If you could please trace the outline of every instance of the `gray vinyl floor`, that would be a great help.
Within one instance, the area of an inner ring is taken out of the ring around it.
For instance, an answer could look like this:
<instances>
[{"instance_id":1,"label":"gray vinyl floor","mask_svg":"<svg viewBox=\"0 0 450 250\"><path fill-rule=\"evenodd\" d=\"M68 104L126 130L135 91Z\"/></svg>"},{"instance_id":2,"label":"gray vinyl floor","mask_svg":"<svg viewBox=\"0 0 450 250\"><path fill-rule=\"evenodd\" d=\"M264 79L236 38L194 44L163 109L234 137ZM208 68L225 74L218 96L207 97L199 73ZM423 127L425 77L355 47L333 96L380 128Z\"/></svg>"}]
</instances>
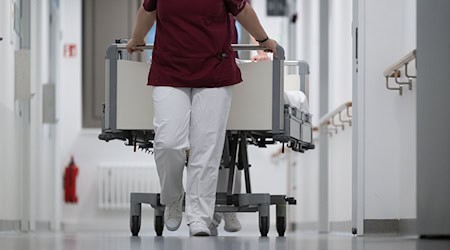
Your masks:
<instances>
[{"instance_id":1,"label":"gray vinyl floor","mask_svg":"<svg viewBox=\"0 0 450 250\"><path fill-rule=\"evenodd\" d=\"M260 238L257 233L228 234L217 237L188 237L187 233L169 234L163 237L156 237L151 234L143 234L138 237L130 237L129 232L111 233L92 232L74 233L64 233L39 232L35 233L0 233L0 250L51 250L55 249L74 250L104 250L161 249L194 249L198 250L207 249L259 250L272 249L280 250L285 249L325 250L329 249L362 250L372 250L376 249L389 250L450 250L450 240L425 240L414 237L395 237L391 236L381 237L354 237L350 235L338 234L296 233L289 234L285 237L278 237L274 234L267 238Z\"/></svg>"}]
</instances>

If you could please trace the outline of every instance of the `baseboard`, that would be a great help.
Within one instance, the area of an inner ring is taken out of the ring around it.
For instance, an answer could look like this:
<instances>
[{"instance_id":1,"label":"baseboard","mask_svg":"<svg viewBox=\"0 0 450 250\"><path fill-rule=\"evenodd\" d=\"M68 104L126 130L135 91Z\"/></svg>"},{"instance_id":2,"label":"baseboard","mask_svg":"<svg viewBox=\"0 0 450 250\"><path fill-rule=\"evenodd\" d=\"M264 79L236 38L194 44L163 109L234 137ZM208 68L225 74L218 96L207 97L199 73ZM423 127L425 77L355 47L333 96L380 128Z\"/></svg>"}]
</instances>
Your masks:
<instances>
[{"instance_id":1,"label":"baseboard","mask_svg":"<svg viewBox=\"0 0 450 250\"><path fill-rule=\"evenodd\" d=\"M36 221L36 231L51 231L51 222L47 221Z\"/></svg>"},{"instance_id":2,"label":"baseboard","mask_svg":"<svg viewBox=\"0 0 450 250\"><path fill-rule=\"evenodd\" d=\"M417 235L418 232L417 227L417 219L403 219L399 220L399 233L403 235Z\"/></svg>"},{"instance_id":3,"label":"baseboard","mask_svg":"<svg viewBox=\"0 0 450 250\"><path fill-rule=\"evenodd\" d=\"M364 234L398 234L399 230L399 221L395 219L367 219L365 220L364 221Z\"/></svg>"},{"instance_id":4,"label":"baseboard","mask_svg":"<svg viewBox=\"0 0 450 250\"><path fill-rule=\"evenodd\" d=\"M352 222L350 221L337 221L335 222L330 222L330 231L332 232L347 233L351 233L352 231ZM304 222L302 223L292 223L290 224L290 228L294 231L318 231L318 222Z\"/></svg>"},{"instance_id":5,"label":"baseboard","mask_svg":"<svg viewBox=\"0 0 450 250\"><path fill-rule=\"evenodd\" d=\"M19 220L0 220L0 232L13 231L20 231L21 221Z\"/></svg>"},{"instance_id":6,"label":"baseboard","mask_svg":"<svg viewBox=\"0 0 450 250\"><path fill-rule=\"evenodd\" d=\"M374 219L365 219L364 222L364 234L372 234L407 235L413 235L417 234L416 219L380 219L382 220Z\"/></svg>"},{"instance_id":7,"label":"baseboard","mask_svg":"<svg viewBox=\"0 0 450 250\"><path fill-rule=\"evenodd\" d=\"M300 223L290 223L290 227L292 231L318 231L318 222L304 222Z\"/></svg>"},{"instance_id":8,"label":"baseboard","mask_svg":"<svg viewBox=\"0 0 450 250\"><path fill-rule=\"evenodd\" d=\"M0 220L0 232L8 232L8 231L12 232L17 231L15 232L21 231L21 221L19 220ZM50 231L51 229L51 223L48 221L36 221L35 224L36 228L34 229L37 231Z\"/></svg>"},{"instance_id":9,"label":"baseboard","mask_svg":"<svg viewBox=\"0 0 450 250\"><path fill-rule=\"evenodd\" d=\"M351 233L352 231L352 221L336 221L334 222L330 222L330 231L333 232Z\"/></svg>"}]
</instances>

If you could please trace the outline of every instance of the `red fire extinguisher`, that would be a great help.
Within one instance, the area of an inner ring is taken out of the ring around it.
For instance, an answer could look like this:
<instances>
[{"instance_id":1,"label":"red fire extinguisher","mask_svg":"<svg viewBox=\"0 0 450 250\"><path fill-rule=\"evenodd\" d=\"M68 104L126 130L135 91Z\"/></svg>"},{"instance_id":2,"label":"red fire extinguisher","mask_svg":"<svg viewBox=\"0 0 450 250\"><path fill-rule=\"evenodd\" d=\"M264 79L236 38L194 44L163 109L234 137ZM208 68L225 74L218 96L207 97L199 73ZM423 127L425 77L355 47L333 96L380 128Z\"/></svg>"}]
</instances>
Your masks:
<instances>
[{"instance_id":1,"label":"red fire extinguisher","mask_svg":"<svg viewBox=\"0 0 450 250\"><path fill-rule=\"evenodd\" d=\"M64 198L66 203L77 203L78 199L76 193L76 179L79 170L74 161L73 155L69 164L65 169L64 174Z\"/></svg>"}]
</instances>

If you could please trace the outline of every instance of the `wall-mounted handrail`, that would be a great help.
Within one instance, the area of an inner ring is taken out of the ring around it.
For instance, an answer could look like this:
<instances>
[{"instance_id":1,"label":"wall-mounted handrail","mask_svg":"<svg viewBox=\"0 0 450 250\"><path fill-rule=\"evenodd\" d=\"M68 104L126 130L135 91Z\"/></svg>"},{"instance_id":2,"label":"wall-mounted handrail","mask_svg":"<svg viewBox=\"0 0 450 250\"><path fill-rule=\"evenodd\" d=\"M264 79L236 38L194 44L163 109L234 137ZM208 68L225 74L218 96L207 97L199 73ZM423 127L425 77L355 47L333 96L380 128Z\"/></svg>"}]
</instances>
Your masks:
<instances>
[{"instance_id":1,"label":"wall-mounted handrail","mask_svg":"<svg viewBox=\"0 0 450 250\"><path fill-rule=\"evenodd\" d=\"M384 75L386 79L386 88L389 90L398 90L400 95L402 95L403 91L402 85L407 85L409 86L409 90L412 90L412 83L413 79L416 79L416 76L408 74L408 66L412 61L416 59L417 50L414 50L389 67L384 71ZM401 74L401 70L404 66L405 70L405 75L408 81L404 81L400 80ZM389 85L389 79L391 78L395 78L395 82L398 86L397 87L393 87ZM416 65L417 67L417 62Z\"/></svg>"},{"instance_id":2,"label":"wall-mounted handrail","mask_svg":"<svg viewBox=\"0 0 450 250\"><path fill-rule=\"evenodd\" d=\"M409 53L401 59L394 64L392 65L384 71L385 78L386 77L388 77L394 74L396 71L401 69L405 64L409 63L415 59L416 59L416 50L413 51Z\"/></svg>"},{"instance_id":3,"label":"wall-mounted handrail","mask_svg":"<svg viewBox=\"0 0 450 250\"><path fill-rule=\"evenodd\" d=\"M343 110L347 111L347 114L350 114L349 110L352 106L352 102L350 101L343 104L331 112L323 116L320 120L320 125L324 125L336 116L338 116Z\"/></svg>"},{"instance_id":4,"label":"wall-mounted handrail","mask_svg":"<svg viewBox=\"0 0 450 250\"><path fill-rule=\"evenodd\" d=\"M313 129L314 132L319 132L321 127L326 127L326 132L331 136L338 133L339 129L344 130L346 125L351 126L352 124L352 115L350 111L352 108L352 102L350 101L341 105L337 108L322 117L319 122L319 126L315 126ZM345 113L345 116L342 114Z\"/></svg>"}]
</instances>

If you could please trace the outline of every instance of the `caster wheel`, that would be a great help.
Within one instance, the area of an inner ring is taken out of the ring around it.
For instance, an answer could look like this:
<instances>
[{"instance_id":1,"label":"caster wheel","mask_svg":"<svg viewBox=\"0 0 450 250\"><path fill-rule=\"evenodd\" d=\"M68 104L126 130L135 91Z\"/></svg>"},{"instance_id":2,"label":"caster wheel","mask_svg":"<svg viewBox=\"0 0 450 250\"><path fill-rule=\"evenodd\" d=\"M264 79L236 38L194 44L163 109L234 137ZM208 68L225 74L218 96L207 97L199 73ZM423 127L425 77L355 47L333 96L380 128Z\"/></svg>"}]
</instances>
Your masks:
<instances>
[{"instance_id":1,"label":"caster wheel","mask_svg":"<svg viewBox=\"0 0 450 250\"><path fill-rule=\"evenodd\" d=\"M352 234L355 235L357 234L357 229L356 228L352 228Z\"/></svg>"},{"instance_id":2,"label":"caster wheel","mask_svg":"<svg viewBox=\"0 0 450 250\"><path fill-rule=\"evenodd\" d=\"M131 216L130 221L130 228L133 236L138 236L140 230L141 222L141 217L139 216Z\"/></svg>"},{"instance_id":3,"label":"caster wheel","mask_svg":"<svg viewBox=\"0 0 450 250\"><path fill-rule=\"evenodd\" d=\"M269 218L267 217L260 217L259 220L259 224L260 232L262 237L267 237L269 230Z\"/></svg>"},{"instance_id":4,"label":"caster wheel","mask_svg":"<svg viewBox=\"0 0 450 250\"><path fill-rule=\"evenodd\" d=\"M163 216L155 216L154 226L157 236L162 236L164 227L164 223Z\"/></svg>"},{"instance_id":5,"label":"caster wheel","mask_svg":"<svg viewBox=\"0 0 450 250\"><path fill-rule=\"evenodd\" d=\"M277 231L280 237L284 237L285 236L286 228L286 217L277 217L276 222Z\"/></svg>"}]
</instances>

